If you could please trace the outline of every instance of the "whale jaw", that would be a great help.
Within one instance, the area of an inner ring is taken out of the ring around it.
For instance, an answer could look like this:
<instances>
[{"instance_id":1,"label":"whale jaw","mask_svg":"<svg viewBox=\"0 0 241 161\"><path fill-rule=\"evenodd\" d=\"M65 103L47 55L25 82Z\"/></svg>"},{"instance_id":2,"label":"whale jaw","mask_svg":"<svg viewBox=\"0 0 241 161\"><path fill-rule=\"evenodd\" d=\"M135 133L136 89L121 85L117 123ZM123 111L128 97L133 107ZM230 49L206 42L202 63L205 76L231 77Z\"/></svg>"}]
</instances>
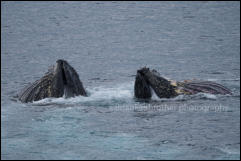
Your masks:
<instances>
[{"instance_id":1,"label":"whale jaw","mask_svg":"<svg viewBox=\"0 0 241 161\"><path fill-rule=\"evenodd\" d=\"M135 97L138 98L149 98L151 97L151 93L148 88L151 88L159 98L170 98L175 97L181 94L191 95L192 94L196 94L202 92L202 93L219 94L225 95L227 94L232 95L232 91L218 83L207 81L202 81L194 80L179 82L174 81L170 81L165 78L161 77L161 75L155 70L151 70L148 68L144 67L137 71L136 79L135 84Z\"/></svg>"},{"instance_id":2,"label":"whale jaw","mask_svg":"<svg viewBox=\"0 0 241 161\"><path fill-rule=\"evenodd\" d=\"M137 71L137 74L135 84L135 97L138 98L151 98L152 95L151 90L152 89L159 98L169 98L177 96L176 92L175 91L175 87L171 85L171 83L166 79L160 76L160 74L155 70L151 70L148 68L144 67Z\"/></svg>"},{"instance_id":3,"label":"whale jaw","mask_svg":"<svg viewBox=\"0 0 241 161\"><path fill-rule=\"evenodd\" d=\"M24 103L36 101L46 98L50 97L54 97L56 98L65 96L66 98L70 97L79 96L77 95L87 96L86 92L81 82L77 73L73 67L69 65L67 61L63 60L56 60L56 65L47 72L43 77L31 84L24 88L18 95L19 100Z\"/></svg>"},{"instance_id":4,"label":"whale jaw","mask_svg":"<svg viewBox=\"0 0 241 161\"><path fill-rule=\"evenodd\" d=\"M69 65L67 61L63 60L57 60L56 63L56 67L54 71L54 77L52 87L53 85L53 91L59 91L56 93L57 92L53 92L53 97L59 97L59 95L63 96L63 95L68 98L68 97L72 97L80 95L85 96L87 96L86 92L83 86L81 80L80 82L79 76L73 67Z\"/></svg>"}]
</instances>

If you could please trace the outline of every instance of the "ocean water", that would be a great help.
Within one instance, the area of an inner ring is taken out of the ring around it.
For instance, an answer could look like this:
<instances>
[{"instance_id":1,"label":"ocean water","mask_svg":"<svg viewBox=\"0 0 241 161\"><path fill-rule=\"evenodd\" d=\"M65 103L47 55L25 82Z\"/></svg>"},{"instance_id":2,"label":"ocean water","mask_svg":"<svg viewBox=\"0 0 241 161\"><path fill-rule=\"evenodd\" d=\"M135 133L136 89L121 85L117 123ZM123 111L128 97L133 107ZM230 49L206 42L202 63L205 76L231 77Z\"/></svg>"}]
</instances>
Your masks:
<instances>
[{"instance_id":1,"label":"ocean water","mask_svg":"<svg viewBox=\"0 0 241 161\"><path fill-rule=\"evenodd\" d=\"M1 159L240 159L240 2L93 2L65 2L1 2ZM196 79L209 80L222 84L233 91L233 96L214 95L201 93L193 96L181 96L171 99L160 99L154 95L151 101L141 101L134 98L134 84L136 69L146 66L158 71L164 76L174 80ZM36 102L24 104L16 100L15 96L23 87L41 77L57 59L65 59L76 69L84 86L90 95L89 97L59 98L47 98Z\"/></svg>"}]
</instances>

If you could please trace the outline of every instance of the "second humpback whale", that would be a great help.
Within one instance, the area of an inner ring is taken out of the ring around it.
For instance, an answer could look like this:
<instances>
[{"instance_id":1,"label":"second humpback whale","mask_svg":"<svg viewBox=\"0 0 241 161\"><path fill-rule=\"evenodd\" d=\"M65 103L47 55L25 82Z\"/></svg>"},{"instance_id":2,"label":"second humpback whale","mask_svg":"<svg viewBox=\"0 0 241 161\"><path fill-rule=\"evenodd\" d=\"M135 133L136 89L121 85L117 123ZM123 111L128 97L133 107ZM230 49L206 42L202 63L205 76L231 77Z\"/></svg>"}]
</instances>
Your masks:
<instances>
[{"instance_id":1,"label":"second humpback whale","mask_svg":"<svg viewBox=\"0 0 241 161\"><path fill-rule=\"evenodd\" d=\"M56 61L56 65L49 69L49 70L43 77L31 84L24 88L18 95L19 100L26 103L29 102L37 101L48 97L54 97L56 98L64 96L67 97L79 96L77 95L87 96L87 94L79 78L79 76L73 67L69 65L70 64L66 61L60 59Z\"/></svg>"},{"instance_id":2,"label":"second humpback whale","mask_svg":"<svg viewBox=\"0 0 241 161\"><path fill-rule=\"evenodd\" d=\"M160 75L156 70L151 70L148 68L144 67L137 71L137 73L134 88L135 97L137 98L141 98L145 99L147 98L151 98L152 94L151 93L151 88L153 89L156 94L159 98L171 98L177 96L181 94L191 95L192 94L196 94L200 92L206 93L217 94L233 94L230 90L223 86L217 83L209 81L202 81L192 80L180 82L172 81L168 80Z\"/></svg>"}]
</instances>

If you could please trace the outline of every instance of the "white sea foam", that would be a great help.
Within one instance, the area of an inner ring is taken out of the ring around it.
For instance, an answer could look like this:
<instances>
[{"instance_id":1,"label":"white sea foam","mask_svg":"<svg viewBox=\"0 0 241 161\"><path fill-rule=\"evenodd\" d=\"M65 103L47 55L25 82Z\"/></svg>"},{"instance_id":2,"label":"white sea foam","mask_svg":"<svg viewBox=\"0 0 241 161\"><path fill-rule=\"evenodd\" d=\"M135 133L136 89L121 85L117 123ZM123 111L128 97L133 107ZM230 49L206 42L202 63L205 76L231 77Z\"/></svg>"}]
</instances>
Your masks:
<instances>
[{"instance_id":1,"label":"white sea foam","mask_svg":"<svg viewBox=\"0 0 241 161\"><path fill-rule=\"evenodd\" d=\"M38 105L58 104L76 104L80 103L97 102L101 103L106 102L111 102L115 100L127 100L127 99L131 100L134 96L133 89L134 83L125 83L117 85L115 87L101 86L88 89L89 88L86 89L89 95L88 97L78 96L70 98L67 98L67 99L63 97L59 98L47 98L34 102L33 103L33 104Z\"/></svg>"},{"instance_id":2,"label":"white sea foam","mask_svg":"<svg viewBox=\"0 0 241 161\"><path fill-rule=\"evenodd\" d=\"M63 104L72 105L76 104L93 105L112 105L118 103L127 103L134 102L134 91L133 86L134 88L134 82L131 82L127 83L127 82L114 86L116 87L102 86L91 88L87 88L88 93L89 95L88 97L78 96L70 98L63 98L65 97L57 98L45 98L45 99L34 102L32 103L35 105L40 105L59 104ZM176 97L172 98L159 98L151 88L152 92L152 97L151 99L155 101L167 102L172 101L183 101L203 99L214 100L218 99L220 95L216 95L207 93L200 93L193 95L180 95Z\"/></svg>"},{"instance_id":3,"label":"white sea foam","mask_svg":"<svg viewBox=\"0 0 241 161\"><path fill-rule=\"evenodd\" d=\"M165 102L172 101L184 101L196 99L203 99L216 100L218 97L218 95L211 94L207 93L199 93L192 95L180 95L176 97L172 98L162 98L160 99L153 91L153 94L152 99L158 101L158 100L161 101Z\"/></svg>"}]
</instances>

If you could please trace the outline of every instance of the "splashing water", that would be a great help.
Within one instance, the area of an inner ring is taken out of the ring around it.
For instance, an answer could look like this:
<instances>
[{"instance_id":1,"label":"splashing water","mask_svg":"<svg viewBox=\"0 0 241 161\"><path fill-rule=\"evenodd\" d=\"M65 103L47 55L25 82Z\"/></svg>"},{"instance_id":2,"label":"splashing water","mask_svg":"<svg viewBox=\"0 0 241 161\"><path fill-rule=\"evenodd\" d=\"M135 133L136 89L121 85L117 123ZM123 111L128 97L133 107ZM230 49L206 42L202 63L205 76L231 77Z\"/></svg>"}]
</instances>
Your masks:
<instances>
[{"instance_id":1,"label":"splashing water","mask_svg":"<svg viewBox=\"0 0 241 161\"><path fill-rule=\"evenodd\" d=\"M133 82L131 83L126 83L120 84L115 87L109 87L101 86L90 89L87 88L88 96L89 97L78 96L66 99L65 97L57 98L45 98L45 99L33 102L34 105L38 105L42 106L52 104L59 104L72 105L76 104L87 105L103 105L108 106L116 104L131 102L134 96L133 89L134 84Z\"/></svg>"}]
</instances>

